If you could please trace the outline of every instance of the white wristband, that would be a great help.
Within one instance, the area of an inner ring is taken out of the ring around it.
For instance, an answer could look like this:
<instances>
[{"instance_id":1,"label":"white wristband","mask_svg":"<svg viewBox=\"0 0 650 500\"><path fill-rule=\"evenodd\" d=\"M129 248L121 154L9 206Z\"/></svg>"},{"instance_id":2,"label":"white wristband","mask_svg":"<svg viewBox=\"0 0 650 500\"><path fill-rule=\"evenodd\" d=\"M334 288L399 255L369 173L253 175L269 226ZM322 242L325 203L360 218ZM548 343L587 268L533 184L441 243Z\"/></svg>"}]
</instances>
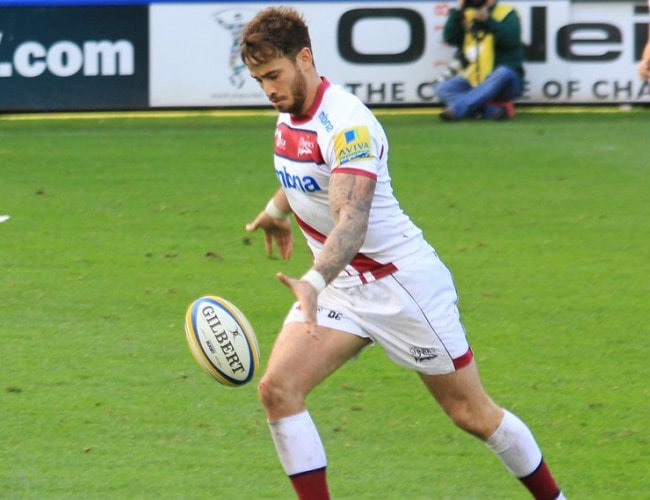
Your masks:
<instances>
[{"instance_id":1,"label":"white wristband","mask_svg":"<svg viewBox=\"0 0 650 500\"><path fill-rule=\"evenodd\" d=\"M289 214L284 213L280 210L278 208L275 204L272 197L267 204L264 211L268 215L273 218L278 219L288 219Z\"/></svg>"},{"instance_id":2,"label":"white wristband","mask_svg":"<svg viewBox=\"0 0 650 500\"><path fill-rule=\"evenodd\" d=\"M322 275L317 271L311 268L301 279L302 281L306 281L312 285L316 290L319 295L326 287L326 282Z\"/></svg>"}]
</instances>

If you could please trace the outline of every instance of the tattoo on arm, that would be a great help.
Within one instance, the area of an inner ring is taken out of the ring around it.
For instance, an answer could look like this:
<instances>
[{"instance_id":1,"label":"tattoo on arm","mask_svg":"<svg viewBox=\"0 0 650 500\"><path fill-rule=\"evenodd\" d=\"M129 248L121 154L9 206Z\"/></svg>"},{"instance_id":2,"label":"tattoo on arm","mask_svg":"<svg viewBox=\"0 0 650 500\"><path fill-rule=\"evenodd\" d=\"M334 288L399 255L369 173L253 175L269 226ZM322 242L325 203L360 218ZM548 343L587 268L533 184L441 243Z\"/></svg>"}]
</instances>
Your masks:
<instances>
[{"instance_id":1,"label":"tattoo on arm","mask_svg":"<svg viewBox=\"0 0 650 500\"><path fill-rule=\"evenodd\" d=\"M335 225L327 238L322 252L315 263L314 268L321 273L328 283L338 275L358 252L362 245L366 235L370 210L376 183L373 179L365 176L346 174L332 174L329 189L330 208Z\"/></svg>"}]
</instances>

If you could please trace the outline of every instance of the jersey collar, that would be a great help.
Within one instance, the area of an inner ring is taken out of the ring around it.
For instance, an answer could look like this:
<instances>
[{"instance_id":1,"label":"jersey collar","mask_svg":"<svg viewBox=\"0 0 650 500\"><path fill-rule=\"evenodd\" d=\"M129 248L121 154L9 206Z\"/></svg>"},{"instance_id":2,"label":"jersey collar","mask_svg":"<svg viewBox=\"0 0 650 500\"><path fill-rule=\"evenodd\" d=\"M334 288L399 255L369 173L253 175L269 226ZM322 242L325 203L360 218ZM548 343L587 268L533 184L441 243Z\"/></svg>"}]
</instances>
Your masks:
<instances>
[{"instance_id":1,"label":"jersey collar","mask_svg":"<svg viewBox=\"0 0 650 500\"><path fill-rule=\"evenodd\" d=\"M303 115L299 116L295 116L291 115L291 122L296 125L307 122L313 118L317 110L320 106L322 102L325 91L332 85L325 77L321 77L321 82L318 88L317 93L315 97L313 102L307 112Z\"/></svg>"}]
</instances>

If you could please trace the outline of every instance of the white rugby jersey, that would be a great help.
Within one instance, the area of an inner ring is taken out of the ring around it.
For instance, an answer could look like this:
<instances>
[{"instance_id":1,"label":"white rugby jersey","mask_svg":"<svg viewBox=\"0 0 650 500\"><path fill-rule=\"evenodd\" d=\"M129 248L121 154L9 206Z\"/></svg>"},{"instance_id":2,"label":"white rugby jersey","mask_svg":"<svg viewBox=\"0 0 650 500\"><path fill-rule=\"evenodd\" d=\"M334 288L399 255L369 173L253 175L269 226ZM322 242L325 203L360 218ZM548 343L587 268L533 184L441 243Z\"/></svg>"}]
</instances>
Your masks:
<instances>
[{"instance_id":1,"label":"white rugby jersey","mask_svg":"<svg viewBox=\"0 0 650 500\"><path fill-rule=\"evenodd\" d=\"M296 220L316 260L334 224L328 201L330 176L338 172L366 176L376 180L376 188L370 211L367 234L360 251L334 282L334 286L348 286L375 280L392 273L427 245L424 241L421 231L401 209L392 189L388 168L388 142L383 128L368 108L355 96L323 78L314 102L305 116L296 118L287 113L281 113L278 118L275 134L274 161L277 178L286 194Z\"/></svg>"}]
</instances>

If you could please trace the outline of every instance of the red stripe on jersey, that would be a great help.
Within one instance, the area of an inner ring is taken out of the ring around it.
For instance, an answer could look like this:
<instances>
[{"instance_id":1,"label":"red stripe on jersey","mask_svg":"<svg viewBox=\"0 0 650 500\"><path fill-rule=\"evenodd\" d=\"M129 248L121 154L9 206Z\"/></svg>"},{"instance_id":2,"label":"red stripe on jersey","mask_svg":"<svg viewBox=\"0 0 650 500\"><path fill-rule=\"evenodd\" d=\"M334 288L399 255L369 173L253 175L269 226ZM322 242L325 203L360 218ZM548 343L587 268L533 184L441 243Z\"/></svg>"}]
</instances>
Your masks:
<instances>
[{"instance_id":1,"label":"red stripe on jersey","mask_svg":"<svg viewBox=\"0 0 650 500\"><path fill-rule=\"evenodd\" d=\"M341 173L357 175L365 176L372 179L376 181L378 176L374 173L359 169L352 168L348 167L338 167L333 170L332 173Z\"/></svg>"},{"instance_id":2,"label":"red stripe on jersey","mask_svg":"<svg viewBox=\"0 0 650 500\"><path fill-rule=\"evenodd\" d=\"M285 123L281 123L276 127L275 140L275 146L274 150L275 154L293 161L310 163L323 164L324 162L317 139L317 133L314 131L293 128Z\"/></svg>"},{"instance_id":3,"label":"red stripe on jersey","mask_svg":"<svg viewBox=\"0 0 650 500\"><path fill-rule=\"evenodd\" d=\"M360 279L365 284L368 280L364 277L363 273L370 273L375 279L379 279L397 271L397 267L392 263L382 264L368 257L361 253L359 253L350 261L350 265L359 272Z\"/></svg>"},{"instance_id":4,"label":"red stripe on jersey","mask_svg":"<svg viewBox=\"0 0 650 500\"><path fill-rule=\"evenodd\" d=\"M397 271L398 269L393 263L383 264L372 259L359 252L350 262L350 266L354 268L359 274L359 278L362 283L367 283L368 279L362 274L369 273L376 279L380 279ZM294 217L298 225L311 237L317 241L324 244L327 237L316 230L294 214Z\"/></svg>"},{"instance_id":5,"label":"red stripe on jersey","mask_svg":"<svg viewBox=\"0 0 650 500\"><path fill-rule=\"evenodd\" d=\"M321 243L324 243L326 239L326 236L316 230L301 219L294 213L294 217L297 223L301 228L304 231L310 236Z\"/></svg>"}]
</instances>

